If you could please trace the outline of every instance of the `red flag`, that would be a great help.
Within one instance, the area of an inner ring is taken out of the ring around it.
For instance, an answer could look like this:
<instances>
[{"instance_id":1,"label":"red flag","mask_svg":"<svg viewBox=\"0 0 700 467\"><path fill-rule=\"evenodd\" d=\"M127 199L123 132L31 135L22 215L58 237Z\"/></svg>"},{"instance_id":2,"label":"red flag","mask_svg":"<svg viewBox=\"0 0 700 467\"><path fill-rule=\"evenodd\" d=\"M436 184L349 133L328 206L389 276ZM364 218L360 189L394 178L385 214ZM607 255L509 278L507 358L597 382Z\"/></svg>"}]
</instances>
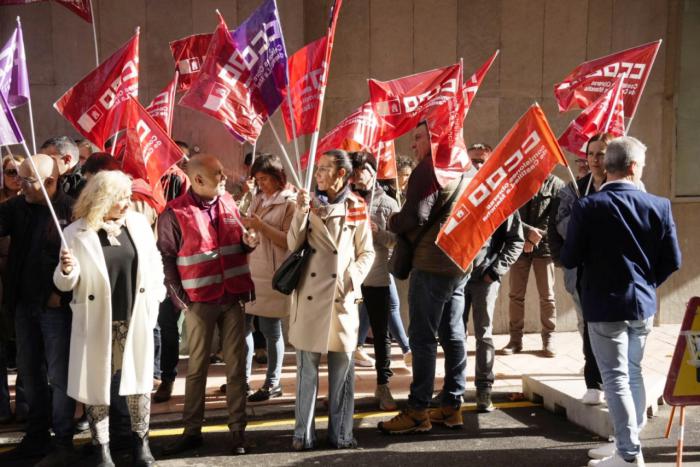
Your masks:
<instances>
[{"instance_id":1,"label":"red flag","mask_svg":"<svg viewBox=\"0 0 700 467\"><path fill-rule=\"evenodd\" d=\"M54 103L54 108L75 127L78 132L97 145L100 149L104 150L106 141L115 134L120 126L121 110L122 105L130 96L137 97L138 93L139 73L139 32L135 36L99 66L65 93L59 100Z\"/></svg>"},{"instance_id":2,"label":"red flag","mask_svg":"<svg viewBox=\"0 0 700 467\"><path fill-rule=\"evenodd\" d=\"M465 103L462 119L466 118L466 115L479 88L485 77L499 53L498 49L470 78L463 86L464 99Z\"/></svg>"},{"instance_id":3,"label":"red flag","mask_svg":"<svg viewBox=\"0 0 700 467\"><path fill-rule=\"evenodd\" d=\"M177 163L183 156L183 152L177 145L135 98L130 96L124 104L124 111L122 121L126 139L124 153L117 156L122 160L122 169L136 178L144 179L151 187L155 187L164 173L173 165Z\"/></svg>"},{"instance_id":4,"label":"red flag","mask_svg":"<svg viewBox=\"0 0 700 467\"><path fill-rule=\"evenodd\" d=\"M540 107L534 104L500 142L484 165L479 170L461 195L447 222L443 226L435 243L463 270L467 269L481 247L504 220L533 196L556 164L566 165L566 161Z\"/></svg>"},{"instance_id":5,"label":"red flag","mask_svg":"<svg viewBox=\"0 0 700 467\"><path fill-rule=\"evenodd\" d=\"M60 4L67 8L79 16L87 22L92 23L92 13L91 4L90 0L55 0Z\"/></svg>"},{"instance_id":6,"label":"red flag","mask_svg":"<svg viewBox=\"0 0 700 467\"><path fill-rule=\"evenodd\" d=\"M606 132L616 136L621 136L625 135L623 82L625 78L619 77L613 87L603 94L574 120L570 124L558 140L561 147L568 150L580 157L586 157L586 146L589 139L597 134Z\"/></svg>"},{"instance_id":7,"label":"red flag","mask_svg":"<svg viewBox=\"0 0 700 467\"><path fill-rule=\"evenodd\" d=\"M439 107L440 112L433 112L435 118L427 123L431 142L431 149L434 170L438 183L442 186L459 177L471 166L471 161L468 155L466 145L463 138L463 120L461 116L466 114L464 99L460 95L458 109L449 110L447 104Z\"/></svg>"},{"instance_id":8,"label":"red flag","mask_svg":"<svg viewBox=\"0 0 700 467\"><path fill-rule=\"evenodd\" d=\"M72 11L86 21L92 23L92 11L90 3L90 0L54 0L58 3ZM11 5L35 3L46 0L0 0L0 5Z\"/></svg>"},{"instance_id":9,"label":"red flag","mask_svg":"<svg viewBox=\"0 0 700 467\"><path fill-rule=\"evenodd\" d=\"M594 60L580 64L560 83L555 85L554 92L561 112L577 107L583 109L587 107L614 85L616 79L621 76L625 78L624 95L624 102L625 116L630 118L634 116L638 103L648 78L661 42L659 40Z\"/></svg>"},{"instance_id":10,"label":"red flag","mask_svg":"<svg viewBox=\"0 0 700 467\"><path fill-rule=\"evenodd\" d=\"M170 42L170 48L176 64L176 69L179 73L179 77L177 91L183 91L189 89L192 83L201 69L205 59L206 53L213 36L213 34L197 34L176 41Z\"/></svg>"},{"instance_id":11,"label":"red flag","mask_svg":"<svg viewBox=\"0 0 700 467\"><path fill-rule=\"evenodd\" d=\"M324 71L327 67L324 61L328 39L327 35L305 46L289 58L288 66L289 70L289 85L290 97L282 102L282 110L287 138L291 141L293 137L292 126L288 103L288 99L292 102L295 128L297 136L313 133L317 129L318 113L320 109L321 96L325 92ZM287 89L282 92L286 97Z\"/></svg>"},{"instance_id":12,"label":"red flag","mask_svg":"<svg viewBox=\"0 0 700 467\"><path fill-rule=\"evenodd\" d=\"M176 87L178 80L178 72L176 71L174 79L166 87L161 93L156 96L146 109L151 116L159 125L163 129L170 135L172 132L172 123L174 110Z\"/></svg>"},{"instance_id":13,"label":"red flag","mask_svg":"<svg viewBox=\"0 0 700 467\"><path fill-rule=\"evenodd\" d=\"M377 179L380 180L393 179L397 178L397 165L394 141L389 141L387 142L380 142L375 146L371 152L374 154L378 164L377 173Z\"/></svg>"},{"instance_id":14,"label":"red flag","mask_svg":"<svg viewBox=\"0 0 700 467\"><path fill-rule=\"evenodd\" d=\"M316 154L317 158L326 151L333 149L343 149L351 151L355 151L364 148L373 148L379 141L379 136L381 132L381 125L369 102L365 103L344 119L334 128L323 137L318 143ZM308 164L308 152L302 158L301 162L304 169Z\"/></svg>"},{"instance_id":15,"label":"red flag","mask_svg":"<svg viewBox=\"0 0 700 467\"><path fill-rule=\"evenodd\" d=\"M370 102L379 120L383 125L382 140L393 140L412 130L423 120L446 123L440 114L454 112L457 108L462 86L462 67L460 63L454 65L408 76L385 82L369 79ZM448 128L431 125L431 131L438 135L442 134Z\"/></svg>"}]
</instances>

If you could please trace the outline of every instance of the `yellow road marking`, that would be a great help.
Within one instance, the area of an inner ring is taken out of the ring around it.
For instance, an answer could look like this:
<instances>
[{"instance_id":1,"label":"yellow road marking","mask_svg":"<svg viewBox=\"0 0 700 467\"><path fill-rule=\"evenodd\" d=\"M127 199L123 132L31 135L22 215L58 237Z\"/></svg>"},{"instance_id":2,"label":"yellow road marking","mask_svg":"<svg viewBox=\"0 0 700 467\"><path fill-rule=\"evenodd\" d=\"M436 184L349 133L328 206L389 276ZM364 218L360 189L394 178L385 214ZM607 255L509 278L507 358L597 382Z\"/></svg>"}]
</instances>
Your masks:
<instances>
[{"instance_id":1,"label":"yellow road marking","mask_svg":"<svg viewBox=\"0 0 700 467\"><path fill-rule=\"evenodd\" d=\"M250 428L270 428L293 425L296 421L290 417L290 419L268 420L250 421L246 426ZM390 418L399 413L397 411L391 412L372 411L354 414L352 419L361 420L376 418ZM511 409L516 408L539 407L543 404L538 404L528 401L520 401L518 402L512 402L494 403L494 406L499 409ZM176 436L182 434L185 429L181 428L171 428L155 429L150 431L150 437L161 437ZM220 433L229 431L228 425L222 424L220 425L210 425L202 427L202 433ZM462 405L462 410L469 412L476 411L476 405L472 403ZM328 422L328 416L320 416L315 418L317 422ZM0 454L11 449L14 445L7 445L0 448ZM88 439L75 440L77 444L86 443Z\"/></svg>"},{"instance_id":2,"label":"yellow road marking","mask_svg":"<svg viewBox=\"0 0 700 467\"><path fill-rule=\"evenodd\" d=\"M268 420L251 421L246 426L250 428L271 428L292 425L296 422L291 417L290 419ZM353 419L358 420L362 420L374 418L390 418L398 414L398 411L390 412L374 411L354 414ZM500 409L507 409L533 407L538 407L543 405L525 401L513 402L495 403L494 406ZM164 429L155 429L150 432L150 437L159 437L174 436L182 434L184 430L183 428L166 428ZM228 425L209 425L202 428L202 433L217 433L229 431ZM462 410L467 412L476 411L476 404L462 404ZM328 416L317 416L315 422L328 422Z\"/></svg>"}]
</instances>

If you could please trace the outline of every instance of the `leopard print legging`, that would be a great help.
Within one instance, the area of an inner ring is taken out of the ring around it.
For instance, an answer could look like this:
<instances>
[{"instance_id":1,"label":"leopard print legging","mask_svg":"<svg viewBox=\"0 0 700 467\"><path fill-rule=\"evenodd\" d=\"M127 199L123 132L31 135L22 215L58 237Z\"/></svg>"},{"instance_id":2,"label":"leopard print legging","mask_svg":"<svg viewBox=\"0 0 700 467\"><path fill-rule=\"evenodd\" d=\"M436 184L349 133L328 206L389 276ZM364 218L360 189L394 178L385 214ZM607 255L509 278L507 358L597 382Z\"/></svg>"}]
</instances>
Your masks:
<instances>
[{"instance_id":1,"label":"leopard print legging","mask_svg":"<svg viewBox=\"0 0 700 467\"><path fill-rule=\"evenodd\" d=\"M126 395L127 405L131 421L131 430L144 438L149 430L151 397L150 392L149 394ZM93 440L96 444L107 444L109 440L109 405L86 405L86 413ZM120 370L128 328L128 323L124 321L117 321L113 323L112 336L112 374Z\"/></svg>"}]
</instances>

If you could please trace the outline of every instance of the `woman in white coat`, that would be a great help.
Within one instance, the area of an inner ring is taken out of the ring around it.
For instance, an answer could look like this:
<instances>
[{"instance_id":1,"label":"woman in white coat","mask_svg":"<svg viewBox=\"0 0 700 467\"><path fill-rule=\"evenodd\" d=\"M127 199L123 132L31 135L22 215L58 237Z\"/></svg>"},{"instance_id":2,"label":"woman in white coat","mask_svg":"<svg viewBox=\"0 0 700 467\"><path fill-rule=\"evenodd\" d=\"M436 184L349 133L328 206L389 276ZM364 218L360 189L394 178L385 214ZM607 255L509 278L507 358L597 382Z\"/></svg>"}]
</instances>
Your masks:
<instances>
[{"instance_id":1,"label":"woman in white coat","mask_svg":"<svg viewBox=\"0 0 700 467\"><path fill-rule=\"evenodd\" d=\"M351 192L348 181L352 173L352 166L348 154L340 149L325 152L317 162L316 173L317 191L309 214L309 195L303 190L297 196L297 211L294 216L287 237L289 250L297 250L307 238L312 252L299 281L290 315L289 341L297 349L297 393L295 409L296 420L292 447L296 450L312 449L315 445L314 411L318 387L318 372L321 355L327 353L329 386L329 409L328 440L331 445L338 448L351 448L357 446L353 434L354 385L353 354L357 341L359 324L358 303L361 299L360 287L372 266L375 255L365 201Z\"/></svg>"},{"instance_id":2,"label":"woman in white coat","mask_svg":"<svg viewBox=\"0 0 700 467\"><path fill-rule=\"evenodd\" d=\"M153 366L153 329L157 319L159 304L165 297L163 266L153 233L145 217L130 210L131 179L120 171L105 171L97 174L87 183L74 207L74 222L64 230L69 249L62 249L61 260L54 273L55 286L62 291L74 291L71 306L73 313L68 376L68 395L85 404L94 444L99 444L99 466L113 466L109 448L109 426L110 382L113 374L121 370L119 394L127 398L133 436L133 465L146 466L155 464L148 442Z\"/></svg>"}]
</instances>

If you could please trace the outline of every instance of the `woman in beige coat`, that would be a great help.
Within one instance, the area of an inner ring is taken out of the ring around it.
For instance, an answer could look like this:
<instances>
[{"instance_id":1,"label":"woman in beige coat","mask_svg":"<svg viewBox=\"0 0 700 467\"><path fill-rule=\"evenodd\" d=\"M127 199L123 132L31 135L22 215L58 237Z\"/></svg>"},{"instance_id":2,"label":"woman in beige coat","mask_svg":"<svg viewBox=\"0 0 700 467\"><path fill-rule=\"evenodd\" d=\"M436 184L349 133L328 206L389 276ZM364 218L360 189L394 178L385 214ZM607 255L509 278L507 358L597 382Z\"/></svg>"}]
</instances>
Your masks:
<instances>
[{"instance_id":1,"label":"woman in beige coat","mask_svg":"<svg viewBox=\"0 0 700 467\"><path fill-rule=\"evenodd\" d=\"M71 306L73 312L68 373L67 395L85 404L94 444L101 446L98 452L100 465L113 466L109 448L109 426L110 382L114 373L121 371L119 394L127 398L133 436L133 457L131 465L146 466L155 464L148 443L154 348L153 331L158 315L159 304L165 297L163 266L153 233L145 217L130 210L131 181L123 172L105 171L97 174L87 183L74 207L75 221L64 230L69 249L61 251L61 260L54 273L54 283L60 291L74 291Z\"/></svg>"},{"instance_id":2,"label":"woman in beige coat","mask_svg":"<svg viewBox=\"0 0 700 467\"><path fill-rule=\"evenodd\" d=\"M310 210L308 193L301 191L297 197L297 209L287 236L289 250L296 250L307 240L311 249L311 254L293 297L294 301L290 315L289 341L297 349L297 390L293 450L312 449L315 445L314 412L318 386L318 371L321 354L328 354L329 410L328 438L331 445L340 448L356 447L352 426L354 388L353 353L357 342L359 321L357 305L361 298L361 285L372 266L375 255L366 206L363 200L351 192L348 181L352 173L352 166L348 154L340 149L326 152L318 161L316 171L317 192Z\"/></svg>"},{"instance_id":3,"label":"woman in beige coat","mask_svg":"<svg viewBox=\"0 0 700 467\"><path fill-rule=\"evenodd\" d=\"M268 358L266 379L262 387L247 399L251 402L259 402L283 395L280 383L285 346L282 331L282 319L288 317L291 297L275 291L271 286L273 274L288 255L287 242L287 235L296 207L296 194L291 190L286 188L286 177L282 163L278 157L268 154L258 154L251 168L251 176L255 179L258 191L252 201L248 213L250 217L243 218L244 227L259 233L260 242L256 249L248 256L251 273L255 285L256 301L246 306L246 312L250 317L257 316L259 327L266 340ZM251 325L246 336L247 351L247 377L250 377L254 345Z\"/></svg>"}]
</instances>

